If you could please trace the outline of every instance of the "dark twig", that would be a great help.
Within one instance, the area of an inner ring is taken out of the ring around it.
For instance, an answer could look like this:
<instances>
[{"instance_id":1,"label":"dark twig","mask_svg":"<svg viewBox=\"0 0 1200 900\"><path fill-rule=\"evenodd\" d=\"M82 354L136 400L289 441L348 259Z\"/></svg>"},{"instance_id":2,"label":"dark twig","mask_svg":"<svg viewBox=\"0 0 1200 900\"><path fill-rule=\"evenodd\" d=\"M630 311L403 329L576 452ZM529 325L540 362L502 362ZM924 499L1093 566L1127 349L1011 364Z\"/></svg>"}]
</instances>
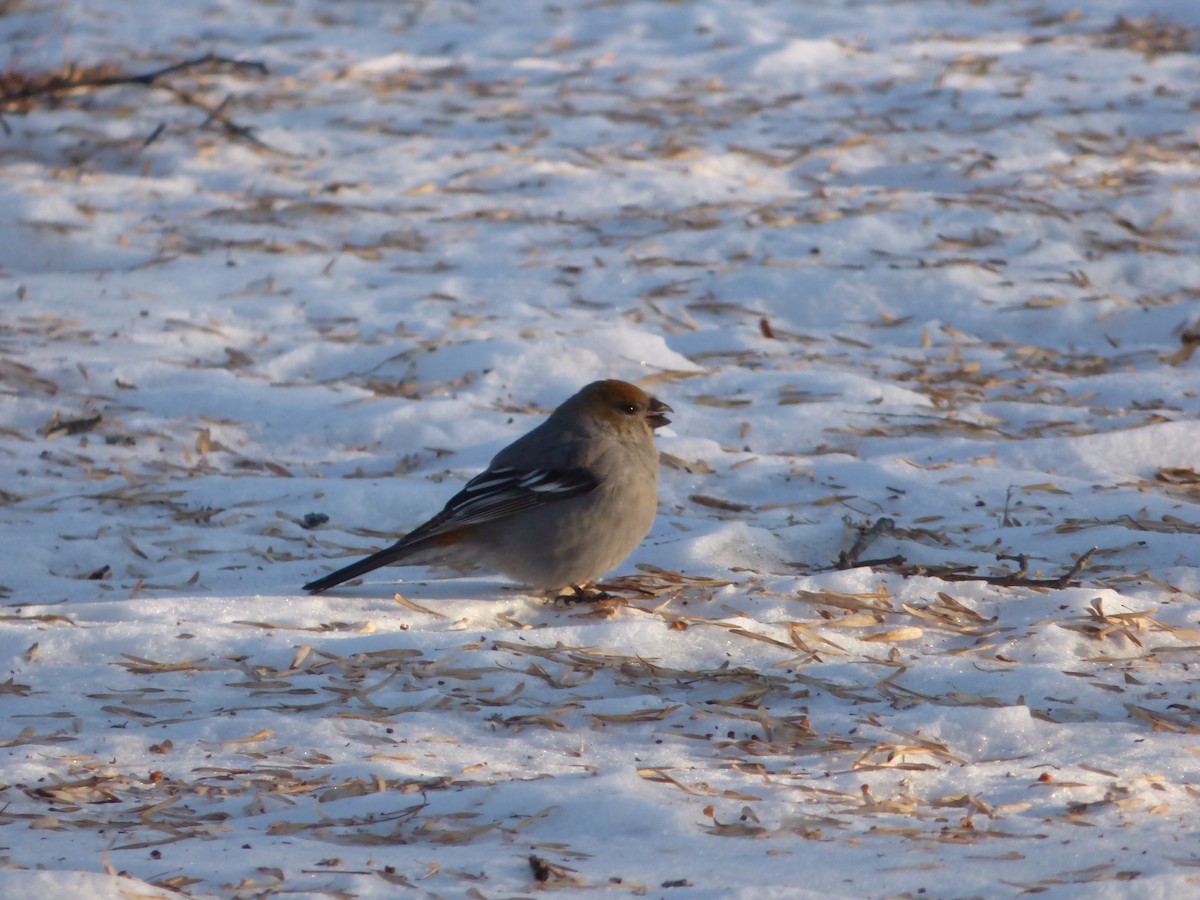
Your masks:
<instances>
[{"instance_id":1,"label":"dark twig","mask_svg":"<svg viewBox=\"0 0 1200 900\"><path fill-rule=\"evenodd\" d=\"M166 129L166 122L160 122L156 128L152 132L143 142L142 147L143 149L149 146L157 140Z\"/></svg>"},{"instance_id":2,"label":"dark twig","mask_svg":"<svg viewBox=\"0 0 1200 900\"><path fill-rule=\"evenodd\" d=\"M181 101L204 112L207 116L200 128L217 121L232 138L243 140L265 151L282 155L289 155L267 145L254 134L251 128L237 124L223 112L231 99L231 95L215 107L210 106L188 91L163 81L168 76L203 67L224 67L267 74L269 69L260 61L234 59L210 53L144 73L125 73L111 65L97 66L90 69L67 68L63 71L41 76L23 76L12 73L0 73L0 111L23 111L39 98L46 97L57 98L76 91L97 89L122 85L135 85L165 89ZM146 147L159 137L162 131L160 125L142 145Z\"/></svg>"},{"instance_id":3,"label":"dark twig","mask_svg":"<svg viewBox=\"0 0 1200 900\"><path fill-rule=\"evenodd\" d=\"M1014 486L1010 484L1006 492L1004 507L1001 520L1001 527L1004 528L1017 525L1009 516L1009 512Z\"/></svg>"},{"instance_id":4,"label":"dark twig","mask_svg":"<svg viewBox=\"0 0 1200 900\"><path fill-rule=\"evenodd\" d=\"M986 575L978 573L975 566L930 566L905 563L903 557L894 557L890 559L864 562L859 566L869 566L907 577L920 576L935 577L946 581L961 582L983 582L994 586L1015 587L1041 587L1061 589L1072 585L1098 548L1093 547L1075 559L1070 568L1061 575L1053 578L1034 578L1026 576L1028 559L1023 555L1015 557L998 557L1004 559L1014 559L1022 566L1018 571L999 575Z\"/></svg>"},{"instance_id":5,"label":"dark twig","mask_svg":"<svg viewBox=\"0 0 1200 900\"><path fill-rule=\"evenodd\" d=\"M1058 579L1053 580L1056 582L1051 586L1058 588L1062 588L1068 586L1072 580L1079 574L1093 555L1099 548L1093 547L1077 558L1071 568Z\"/></svg>"},{"instance_id":6,"label":"dark twig","mask_svg":"<svg viewBox=\"0 0 1200 900\"><path fill-rule=\"evenodd\" d=\"M80 89L93 89L128 84L149 86L166 76L190 69L208 66L225 66L241 69L249 69L265 75L268 71L264 62L239 60L210 53L141 74L108 73L98 67L93 75L76 74L76 69L68 68L65 74L55 74L38 78L24 78L15 86L0 93L0 105L29 100L37 96L61 94Z\"/></svg>"},{"instance_id":7,"label":"dark twig","mask_svg":"<svg viewBox=\"0 0 1200 900\"><path fill-rule=\"evenodd\" d=\"M891 533L895 527L895 522L889 517L880 517L868 528L860 528L858 537L848 551L842 551L835 564L837 569L847 569L861 566L859 558L869 545L878 538Z\"/></svg>"},{"instance_id":8,"label":"dark twig","mask_svg":"<svg viewBox=\"0 0 1200 900\"><path fill-rule=\"evenodd\" d=\"M267 145L258 138L249 127L237 124L224 114L223 109L230 103L231 95L215 107L209 106L188 91L173 86L163 85L164 89L168 90L183 102L205 112L208 116L199 127L203 128L214 122L219 123L227 134L235 138L244 140L265 151L285 156L291 155Z\"/></svg>"},{"instance_id":9,"label":"dark twig","mask_svg":"<svg viewBox=\"0 0 1200 900\"><path fill-rule=\"evenodd\" d=\"M208 116L199 126L202 129L206 127L213 121L225 121L221 118L226 105L227 107L232 99L232 94L225 97L217 106L210 109Z\"/></svg>"},{"instance_id":10,"label":"dark twig","mask_svg":"<svg viewBox=\"0 0 1200 900\"><path fill-rule=\"evenodd\" d=\"M1014 556L1003 554L997 554L996 559L999 561L1013 561L1018 563L1019 567L1018 571L1011 576L1018 578L1023 578L1027 574L1028 566L1028 558L1026 554L1018 554Z\"/></svg>"},{"instance_id":11,"label":"dark twig","mask_svg":"<svg viewBox=\"0 0 1200 900\"><path fill-rule=\"evenodd\" d=\"M839 559L833 568L841 569L860 568L890 568L904 565L906 561L905 557L901 555L896 555L889 557L854 561L846 565L842 565L842 557L849 554L839 554ZM824 567L818 571L828 571L829 567Z\"/></svg>"}]
</instances>

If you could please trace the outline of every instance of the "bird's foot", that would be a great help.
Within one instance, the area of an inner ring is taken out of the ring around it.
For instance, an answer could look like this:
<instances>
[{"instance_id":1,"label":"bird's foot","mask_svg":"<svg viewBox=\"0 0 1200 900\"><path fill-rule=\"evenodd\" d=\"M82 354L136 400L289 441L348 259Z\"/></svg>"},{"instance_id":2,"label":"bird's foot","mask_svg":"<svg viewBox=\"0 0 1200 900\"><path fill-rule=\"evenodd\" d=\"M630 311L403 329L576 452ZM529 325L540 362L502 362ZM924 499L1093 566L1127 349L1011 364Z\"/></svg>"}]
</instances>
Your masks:
<instances>
[{"instance_id":1,"label":"bird's foot","mask_svg":"<svg viewBox=\"0 0 1200 900\"><path fill-rule=\"evenodd\" d=\"M614 595L593 586L583 585L571 585L568 591L562 592L555 597L556 600L567 604L578 603L591 603L613 599Z\"/></svg>"}]
</instances>

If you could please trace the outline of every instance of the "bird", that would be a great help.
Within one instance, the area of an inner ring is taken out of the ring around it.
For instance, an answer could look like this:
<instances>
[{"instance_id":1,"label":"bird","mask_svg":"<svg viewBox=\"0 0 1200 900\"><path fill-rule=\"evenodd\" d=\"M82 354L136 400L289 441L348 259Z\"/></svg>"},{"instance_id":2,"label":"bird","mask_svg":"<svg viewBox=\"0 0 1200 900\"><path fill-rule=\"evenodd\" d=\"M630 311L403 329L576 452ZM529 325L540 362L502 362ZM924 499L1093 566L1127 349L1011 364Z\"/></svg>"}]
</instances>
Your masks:
<instances>
[{"instance_id":1,"label":"bird","mask_svg":"<svg viewBox=\"0 0 1200 900\"><path fill-rule=\"evenodd\" d=\"M459 572L497 572L523 585L580 599L594 599L604 595L587 590L590 583L619 565L648 534L656 514L659 463L654 431L670 423L671 407L630 382L610 379L592 382L564 401L542 423L497 453L485 470L473 478L433 517L386 548L304 585L303 589L314 595L389 564L443 567Z\"/></svg>"}]
</instances>

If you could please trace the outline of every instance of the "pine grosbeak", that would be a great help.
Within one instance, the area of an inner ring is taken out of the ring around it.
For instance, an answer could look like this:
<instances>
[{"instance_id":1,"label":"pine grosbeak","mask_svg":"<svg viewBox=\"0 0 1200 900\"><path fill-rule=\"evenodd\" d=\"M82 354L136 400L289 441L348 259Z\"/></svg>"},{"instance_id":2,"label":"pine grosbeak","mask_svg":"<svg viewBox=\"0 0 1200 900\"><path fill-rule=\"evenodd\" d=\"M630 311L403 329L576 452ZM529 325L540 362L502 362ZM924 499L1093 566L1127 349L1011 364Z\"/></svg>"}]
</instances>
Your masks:
<instances>
[{"instance_id":1,"label":"pine grosbeak","mask_svg":"<svg viewBox=\"0 0 1200 900\"><path fill-rule=\"evenodd\" d=\"M303 586L314 594L391 563L448 567L461 572L482 571L500 572L523 584L540 589L577 589L619 565L650 531L657 509L658 454L654 441L654 430L669 423L670 407L632 384L613 379L590 383L556 409L543 423L499 452L487 468L454 496L440 513L387 548Z\"/></svg>"}]
</instances>

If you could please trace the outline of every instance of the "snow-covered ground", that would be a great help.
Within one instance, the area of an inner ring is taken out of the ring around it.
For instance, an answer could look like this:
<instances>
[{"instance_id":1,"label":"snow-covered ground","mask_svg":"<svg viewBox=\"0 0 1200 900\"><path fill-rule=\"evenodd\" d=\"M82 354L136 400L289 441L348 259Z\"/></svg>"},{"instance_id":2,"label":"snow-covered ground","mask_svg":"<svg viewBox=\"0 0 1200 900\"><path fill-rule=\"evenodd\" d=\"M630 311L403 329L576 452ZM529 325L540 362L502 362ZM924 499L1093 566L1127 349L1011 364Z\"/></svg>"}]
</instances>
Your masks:
<instances>
[{"instance_id":1,"label":"snow-covered ground","mask_svg":"<svg viewBox=\"0 0 1200 900\"><path fill-rule=\"evenodd\" d=\"M991 0L491 2L16 0L0 10L0 603L0 865L0 896L165 896L504 897L541 891L668 897L1185 897L1200 881L1200 358L1200 7L1190 0ZM601 376L635 380L671 404L657 526L619 572L625 604L561 605L494 581L391 568L317 598L298 587L424 521L497 450L584 383ZM157 80L17 97L43 74L144 74L209 55ZM858 555L876 566L835 567L862 528L886 516L896 523Z\"/></svg>"}]
</instances>

